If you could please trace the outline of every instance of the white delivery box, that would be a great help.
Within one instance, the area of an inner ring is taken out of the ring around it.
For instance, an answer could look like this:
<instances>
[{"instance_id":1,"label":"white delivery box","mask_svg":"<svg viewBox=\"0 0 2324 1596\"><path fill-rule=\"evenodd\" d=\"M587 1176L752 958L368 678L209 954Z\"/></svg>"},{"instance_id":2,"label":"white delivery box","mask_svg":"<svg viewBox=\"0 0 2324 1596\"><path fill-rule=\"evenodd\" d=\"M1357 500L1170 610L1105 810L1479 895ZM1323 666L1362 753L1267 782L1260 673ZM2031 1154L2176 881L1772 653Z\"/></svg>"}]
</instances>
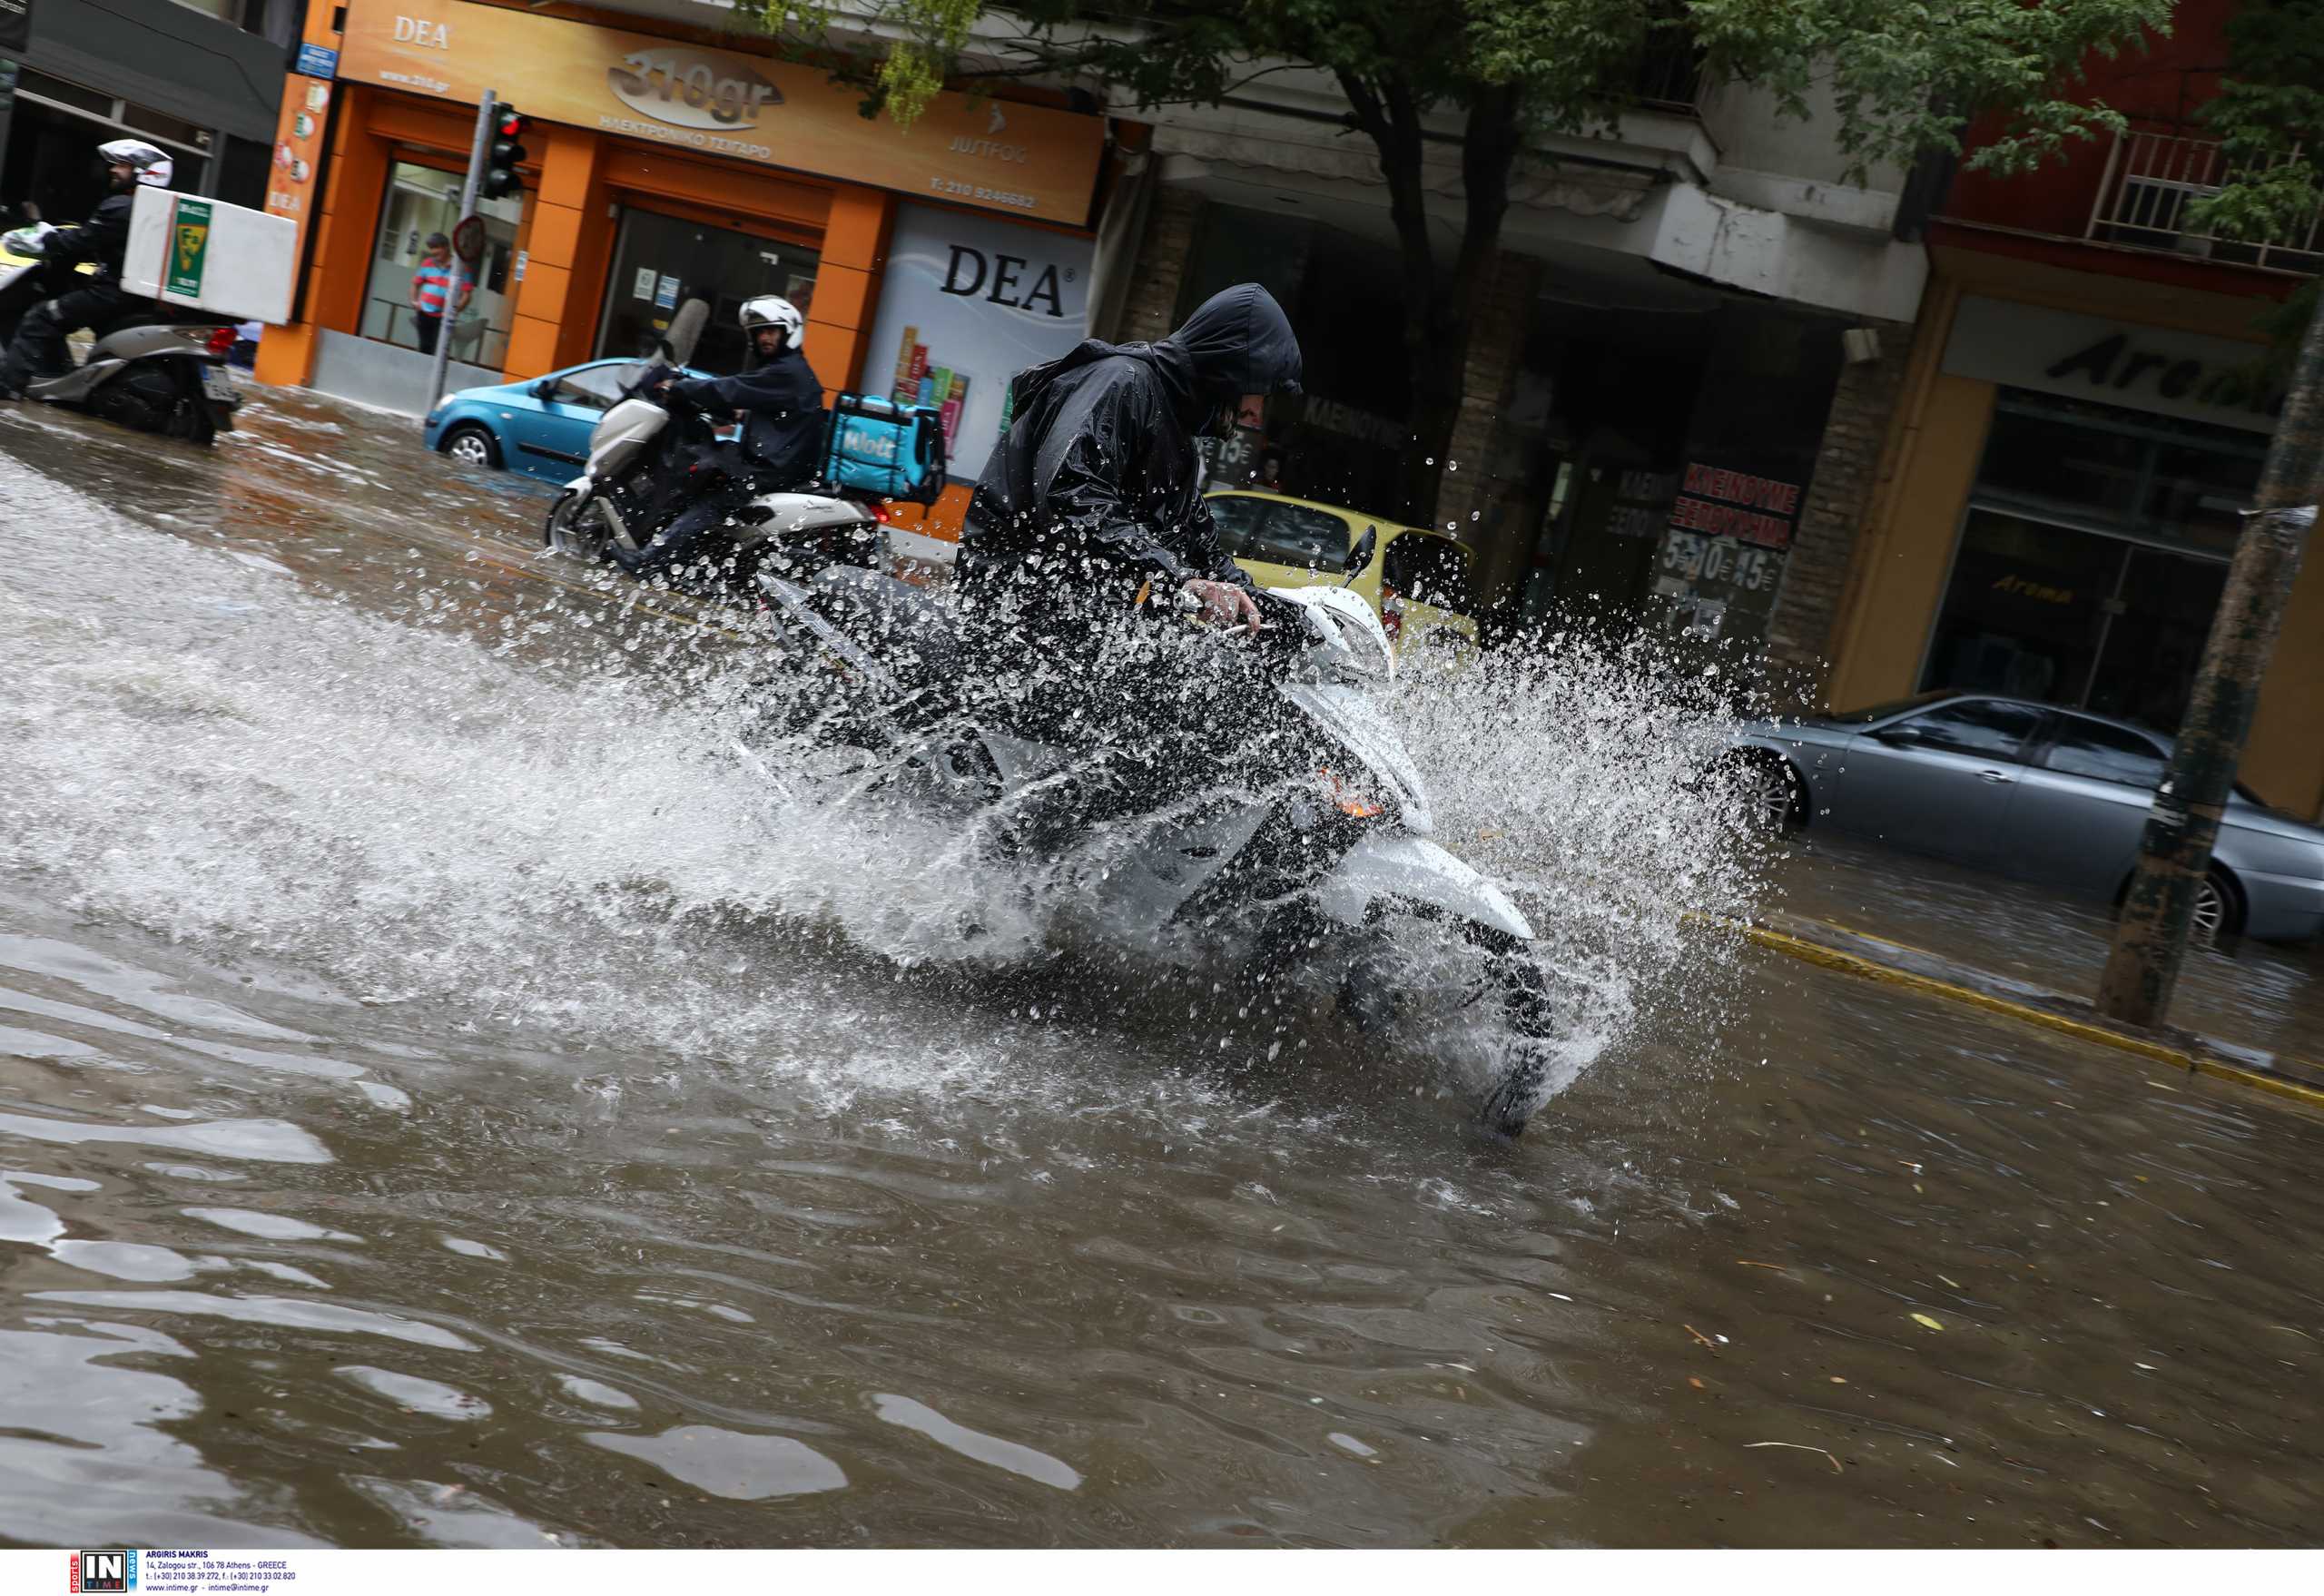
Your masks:
<instances>
[{"instance_id":1,"label":"white delivery box","mask_svg":"<svg viewBox=\"0 0 2324 1596\"><path fill-rule=\"evenodd\" d=\"M128 291L171 305L219 316L222 320L284 323L290 318L296 272L297 227L292 220L207 198L140 185L135 193L122 281Z\"/></svg>"}]
</instances>

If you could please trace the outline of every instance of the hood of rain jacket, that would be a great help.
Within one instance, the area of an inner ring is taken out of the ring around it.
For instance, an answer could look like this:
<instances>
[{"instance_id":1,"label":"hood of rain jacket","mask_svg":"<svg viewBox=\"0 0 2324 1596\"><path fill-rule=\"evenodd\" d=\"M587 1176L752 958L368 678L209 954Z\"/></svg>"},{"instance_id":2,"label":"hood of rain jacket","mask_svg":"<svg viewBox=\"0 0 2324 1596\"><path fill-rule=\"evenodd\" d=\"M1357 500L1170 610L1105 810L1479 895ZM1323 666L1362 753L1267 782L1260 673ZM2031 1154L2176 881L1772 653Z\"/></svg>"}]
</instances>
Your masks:
<instances>
[{"instance_id":1,"label":"hood of rain jacket","mask_svg":"<svg viewBox=\"0 0 2324 1596\"><path fill-rule=\"evenodd\" d=\"M962 530L962 576L972 581L1005 576L1038 558L1044 577L1066 582L1157 578L1174 585L1196 576L1249 583L1221 549L1201 493L1193 438L1224 404L1243 394L1297 391L1302 368L1297 340L1279 305L1262 286L1244 283L1206 300L1177 331L1159 342L1117 345L1088 340L1061 358L1019 373L1010 387L1011 426L988 462Z\"/></svg>"}]
</instances>

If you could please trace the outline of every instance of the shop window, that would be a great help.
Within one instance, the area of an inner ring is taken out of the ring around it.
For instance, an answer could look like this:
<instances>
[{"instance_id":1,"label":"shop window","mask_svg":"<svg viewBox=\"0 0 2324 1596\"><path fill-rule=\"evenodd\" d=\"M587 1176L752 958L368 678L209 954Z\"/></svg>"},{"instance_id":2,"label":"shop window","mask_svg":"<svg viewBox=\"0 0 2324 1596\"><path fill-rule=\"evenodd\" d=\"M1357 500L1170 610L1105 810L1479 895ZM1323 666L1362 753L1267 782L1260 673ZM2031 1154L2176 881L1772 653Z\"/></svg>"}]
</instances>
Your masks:
<instances>
[{"instance_id":1,"label":"shop window","mask_svg":"<svg viewBox=\"0 0 2324 1596\"><path fill-rule=\"evenodd\" d=\"M2021 763L2024 744L2041 722L2041 713L2024 705L1978 699L1959 701L1902 722L1896 730L1909 729L1913 746L2011 764Z\"/></svg>"},{"instance_id":2,"label":"shop window","mask_svg":"<svg viewBox=\"0 0 2324 1596\"><path fill-rule=\"evenodd\" d=\"M462 176L457 173L399 161L392 168L374 248L359 331L363 337L416 350L422 349L421 329L412 300L413 280L423 261L427 239L434 233L450 234L458 220ZM489 369L504 367L517 289L513 267L523 196L478 200L477 212L485 222L486 246L474 270L454 261L471 291L467 307L448 313L443 323L452 360Z\"/></svg>"},{"instance_id":3,"label":"shop window","mask_svg":"<svg viewBox=\"0 0 2324 1596\"><path fill-rule=\"evenodd\" d=\"M2112 530L2222 556L2230 553L2239 525L2236 512L2250 503L2264 455L2264 442L2252 432L2052 396L2004 389L1996 409L1975 491L1984 501L2019 507L2095 530Z\"/></svg>"},{"instance_id":4,"label":"shop window","mask_svg":"<svg viewBox=\"0 0 2324 1596\"><path fill-rule=\"evenodd\" d=\"M597 347L600 357L639 357L650 350L683 302L698 298L709 304L709 318L689 364L719 375L735 375L756 362L740 325L740 307L750 299L768 295L785 297L804 315L809 314L820 255L810 248L638 209L624 209Z\"/></svg>"},{"instance_id":5,"label":"shop window","mask_svg":"<svg viewBox=\"0 0 2324 1596\"><path fill-rule=\"evenodd\" d=\"M2178 725L2224 584L2225 566L2258 478L2263 445L2249 432L2112 407L2004 389L1930 652L1923 685L2009 693L2113 715L2166 731Z\"/></svg>"},{"instance_id":6,"label":"shop window","mask_svg":"<svg viewBox=\"0 0 2324 1596\"><path fill-rule=\"evenodd\" d=\"M2061 716L2049 751L2043 763L2050 771L2152 791L2161 783L2164 764L2163 752L2154 741L2132 731L2073 716Z\"/></svg>"}]
</instances>

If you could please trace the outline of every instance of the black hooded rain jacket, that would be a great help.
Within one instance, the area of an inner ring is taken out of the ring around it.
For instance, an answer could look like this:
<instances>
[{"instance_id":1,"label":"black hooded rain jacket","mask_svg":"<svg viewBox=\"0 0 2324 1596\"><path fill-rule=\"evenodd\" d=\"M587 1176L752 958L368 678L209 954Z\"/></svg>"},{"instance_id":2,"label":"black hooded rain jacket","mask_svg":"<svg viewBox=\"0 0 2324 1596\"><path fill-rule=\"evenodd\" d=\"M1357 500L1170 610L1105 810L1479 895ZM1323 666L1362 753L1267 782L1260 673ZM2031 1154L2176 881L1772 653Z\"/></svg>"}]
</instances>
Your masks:
<instances>
[{"instance_id":1,"label":"black hooded rain jacket","mask_svg":"<svg viewBox=\"0 0 2324 1596\"><path fill-rule=\"evenodd\" d=\"M1032 575L1072 586L1116 583L1131 589L1149 579L1172 588L1196 576L1252 585L1219 546L1210 513L1200 497L1193 439L1237 395L1297 391L1302 364L1296 338L1275 298L1258 284L1243 284L1209 298L1177 331L1159 342L1117 345L1088 340L1061 358L1019 373L1011 387L1010 428L989 462L969 510L961 539L961 576L973 584Z\"/></svg>"}]
</instances>

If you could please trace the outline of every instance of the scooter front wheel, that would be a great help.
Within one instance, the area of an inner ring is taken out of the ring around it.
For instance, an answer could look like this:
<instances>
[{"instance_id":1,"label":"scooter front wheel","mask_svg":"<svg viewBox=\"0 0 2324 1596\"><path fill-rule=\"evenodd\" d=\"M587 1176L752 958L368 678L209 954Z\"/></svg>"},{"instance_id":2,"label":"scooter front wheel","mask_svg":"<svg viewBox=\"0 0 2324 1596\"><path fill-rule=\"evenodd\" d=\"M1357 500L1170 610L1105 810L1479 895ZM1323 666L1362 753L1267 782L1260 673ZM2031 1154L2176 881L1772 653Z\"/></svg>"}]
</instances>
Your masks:
<instances>
[{"instance_id":1,"label":"scooter front wheel","mask_svg":"<svg viewBox=\"0 0 2324 1596\"><path fill-rule=\"evenodd\" d=\"M544 527L544 546L555 551L593 564L606 560L613 538L602 505L593 498L584 504L576 491L568 490L561 494L549 509Z\"/></svg>"}]
</instances>

